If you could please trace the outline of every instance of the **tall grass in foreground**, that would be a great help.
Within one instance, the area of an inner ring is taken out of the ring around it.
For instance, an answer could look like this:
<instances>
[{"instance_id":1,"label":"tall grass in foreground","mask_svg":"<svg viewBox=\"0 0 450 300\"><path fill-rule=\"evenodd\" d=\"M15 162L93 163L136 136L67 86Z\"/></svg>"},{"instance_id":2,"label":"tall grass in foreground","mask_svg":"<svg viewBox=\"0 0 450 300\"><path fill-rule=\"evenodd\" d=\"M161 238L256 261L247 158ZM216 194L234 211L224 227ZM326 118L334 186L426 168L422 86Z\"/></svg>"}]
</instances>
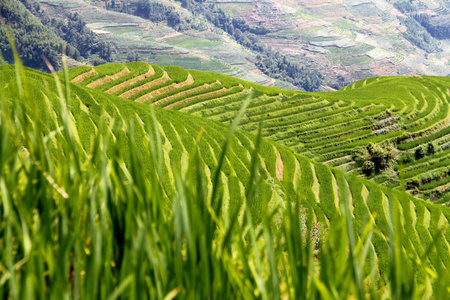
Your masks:
<instances>
[{"instance_id":1,"label":"tall grass in foreground","mask_svg":"<svg viewBox=\"0 0 450 300\"><path fill-rule=\"evenodd\" d=\"M143 152L136 151L132 122L122 135L113 137L111 132L112 124L98 124L99 131L93 136L91 150L86 155L73 137L73 126L65 100L71 97L69 85L59 85L60 113L60 128L44 137L38 111L28 95L26 81L21 66L17 64L17 87L0 87L0 96L13 92L15 101L10 103L1 98L0 127L0 297L6 299L238 299L276 299L281 298L304 299L380 299L419 299L429 296L428 283L434 281L436 299L448 298L448 274L429 271L430 277L419 281L415 275L422 265L418 260L412 270L404 270L406 256L398 245L395 208L391 221L391 274L378 274L375 261L366 260L374 231L370 220L361 239L355 240L347 202L342 204L343 217L320 240L311 232L314 228L312 220L305 219L301 201L287 204L286 209L269 210L269 205L263 205L262 221L257 225L248 209L258 191L258 148L260 135L256 137L251 179L248 183L242 209L223 212L220 173L223 154L214 173L212 197L208 198L202 184L202 172L195 154L191 156L188 171L176 181L177 197L168 200L161 185L162 147L156 125L148 127L149 142ZM128 143L129 164L125 164L115 139L125 139ZM231 137L244 111L244 106L229 129ZM151 165L141 166L144 155ZM283 215L281 223L273 217L278 214ZM228 146L227 141L223 148L224 154ZM434 251L431 245L428 252Z\"/></svg>"}]
</instances>

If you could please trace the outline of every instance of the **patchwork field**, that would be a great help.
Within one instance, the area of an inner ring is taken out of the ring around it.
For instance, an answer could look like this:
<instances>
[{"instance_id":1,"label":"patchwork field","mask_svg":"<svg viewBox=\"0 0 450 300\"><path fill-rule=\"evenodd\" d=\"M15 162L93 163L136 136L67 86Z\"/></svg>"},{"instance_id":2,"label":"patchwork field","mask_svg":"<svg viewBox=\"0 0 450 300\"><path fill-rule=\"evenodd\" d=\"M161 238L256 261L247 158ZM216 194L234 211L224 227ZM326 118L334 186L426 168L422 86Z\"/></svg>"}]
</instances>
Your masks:
<instances>
[{"instance_id":1,"label":"patchwork field","mask_svg":"<svg viewBox=\"0 0 450 300\"><path fill-rule=\"evenodd\" d=\"M128 53L132 51L138 53L140 60L161 65L176 65L185 68L222 73L261 84L275 84L283 87L296 88L285 81L275 82L269 77L259 72L253 72L256 68L253 62L255 54L246 50L235 42L231 42L221 33L215 33L209 29L205 31L189 31L179 32L163 23L154 22L134 16L105 9L101 7L101 3L91 3L81 0L62 1L58 0L42 0L41 5L49 15L59 18L71 13L78 13L92 30L97 33L100 39L112 43L115 53L113 62L126 62ZM182 15L190 13L176 5Z\"/></svg>"},{"instance_id":2,"label":"patchwork field","mask_svg":"<svg viewBox=\"0 0 450 300\"><path fill-rule=\"evenodd\" d=\"M367 1L354 0L334 1L321 1L309 0L293 1L277 0L270 2L247 2L243 5L229 1L210 1L231 14L236 15L244 19L250 24L256 26L263 26L273 31L264 36L264 41L273 48L301 60L310 60L316 62L318 70L326 76L330 85L343 84L337 81L338 76L342 77L344 82L348 83L369 77L391 75L409 75L415 73L427 75L447 76L450 53L448 49L448 40L440 40L442 52L436 51L431 53L427 53L406 39L402 34L407 29L400 19L408 15L397 10L393 4L400 1L387 1L383 0ZM426 13L432 16L437 14L446 15L445 6L446 1L414 1L419 8L418 13Z\"/></svg>"},{"instance_id":3,"label":"patchwork field","mask_svg":"<svg viewBox=\"0 0 450 300\"><path fill-rule=\"evenodd\" d=\"M416 149L432 143L437 150L428 156L407 162L389 173L376 175L372 180L392 187L401 188L400 174L411 193L433 199L448 199L450 176L448 166L450 150L449 108L450 94L449 89L450 79L443 77L377 77L359 81L336 92L306 93L261 86L223 75L171 67L150 66L144 63L134 63L117 66L117 70L107 67L112 73L122 74L125 67L132 72L109 82L110 73L102 72L101 67L95 68L97 75L85 78L80 84L88 86L96 81L109 81L95 88L124 98L184 112L228 124L249 94L253 98L239 128L249 132L256 132L259 122L263 121L262 135L266 138L285 145L310 158L356 174L362 173L352 159L352 152L365 147L370 143L396 145L399 159L408 153L413 156ZM90 67L70 69L72 81L79 82L79 78L94 74ZM151 67L153 76L137 78L138 74L147 73Z\"/></svg>"}]
</instances>

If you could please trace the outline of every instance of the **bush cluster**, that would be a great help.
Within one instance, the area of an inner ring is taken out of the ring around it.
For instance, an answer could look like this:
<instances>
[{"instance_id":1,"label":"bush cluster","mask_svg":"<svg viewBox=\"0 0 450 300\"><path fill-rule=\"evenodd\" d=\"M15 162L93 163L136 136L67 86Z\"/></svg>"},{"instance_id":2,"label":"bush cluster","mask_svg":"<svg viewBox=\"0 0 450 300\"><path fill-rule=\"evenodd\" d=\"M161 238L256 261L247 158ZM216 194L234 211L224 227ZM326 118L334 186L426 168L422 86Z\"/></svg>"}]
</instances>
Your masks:
<instances>
[{"instance_id":1,"label":"bush cluster","mask_svg":"<svg viewBox=\"0 0 450 300\"><path fill-rule=\"evenodd\" d=\"M365 149L359 150L354 153L352 157L355 162L361 167L364 174L369 176L373 173L379 173L384 171L393 165L394 160L396 156L396 149L391 145L381 146L370 143Z\"/></svg>"}]
</instances>

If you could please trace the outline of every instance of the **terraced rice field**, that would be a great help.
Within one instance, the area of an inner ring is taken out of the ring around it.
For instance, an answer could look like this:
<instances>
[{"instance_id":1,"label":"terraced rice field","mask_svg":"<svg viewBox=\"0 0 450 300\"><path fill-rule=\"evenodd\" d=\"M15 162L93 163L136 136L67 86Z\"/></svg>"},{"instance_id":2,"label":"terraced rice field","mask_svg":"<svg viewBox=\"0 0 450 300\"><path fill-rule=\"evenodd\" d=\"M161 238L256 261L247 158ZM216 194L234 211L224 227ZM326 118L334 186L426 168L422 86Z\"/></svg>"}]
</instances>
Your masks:
<instances>
[{"instance_id":1,"label":"terraced rice field","mask_svg":"<svg viewBox=\"0 0 450 300\"><path fill-rule=\"evenodd\" d=\"M450 79L443 77L377 77L358 81L336 92L309 93L285 90L260 86L224 75L172 67L161 68L155 65L149 66L145 62L90 69L84 67L71 69L71 81L87 86L97 82L105 81L104 85L98 85L94 89L111 91L115 95L136 101L185 112L228 124L242 105L243 101L250 95L252 99L240 128L249 132L256 132L260 121L264 122L262 134L268 139L281 143L310 158L342 169L355 174L361 173L350 158L352 152L365 147L370 143L392 143L396 145L400 153L405 152L413 153L417 147L425 146L431 142L437 147L438 153L426 157L427 168L423 168L423 162L416 160L405 165L405 178L409 181L419 181L420 187L413 192L426 198L440 196L446 197L449 193L450 174L443 167L442 157L450 160L450 112L449 108L450 94ZM377 182L394 187L400 187L399 173L392 178L386 175L379 175L374 178ZM150 69L155 69L150 77L141 76ZM408 170L417 168L415 174ZM130 72L125 74L127 68Z\"/></svg>"},{"instance_id":2,"label":"terraced rice field","mask_svg":"<svg viewBox=\"0 0 450 300\"><path fill-rule=\"evenodd\" d=\"M166 73L173 82L186 82L186 78L203 78L198 74L190 71L180 72L178 77L171 73L180 69L168 68L163 70L156 67L135 63L112 67L116 69L103 76L93 75L89 83L106 78L115 77L92 90L75 84L71 85L71 95L68 105L73 122L75 139L86 153L91 145L91 133L106 128L111 132L115 144L120 148L126 165L129 161L126 150L131 146L143 152L143 145L150 142L144 132L158 132L162 146L162 162L163 186L168 200L175 194L175 178L186 172L189 159L198 145L200 166L206 176L202 178L207 195L211 194L212 179L228 132L227 126L195 115L207 114L203 106L212 106L210 118L228 122L230 115L247 95L247 91L254 89L253 99L246 118L248 122L242 127L251 131L251 127L262 115L273 114L275 120L289 112L289 104L295 108L291 115L294 120L309 119L310 115L321 114L327 119L327 112L340 110L345 116L356 105L343 100L334 100L326 94L301 94L289 96L266 94L245 82L234 84L232 80L223 84L224 78L219 78L221 89L235 90L225 95L203 99L193 104L189 102L180 103L180 110L190 111L192 115L181 112L156 107L154 112L145 104L114 96L100 91L113 89L121 83L131 80L130 74L149 75L141 80L146 82L160 70L161 75L152 80L156 81ZM325 225L332 225L341 214L342 205L348 200L357 238L361 237L368 221L372 220L378 234L373 237L370 247L370 259L377 262L379 273L389 273L388 231L391 210L398 210L401 216L401 246L411 259L407 263L412 269L416 258L424 254L432 239L441 236L437 241L435 255L426 261L430 270L441 268L446 271L450 261L450 231L443 233L437 229L450 224L450 208L417 199L405 193L387 188L310 159L279 143L263 139L260 147L258 167L262 180L258 200L251 204L251 210L256 222L261 216L261 200L268 199L271 207L283 209L298 197L286 195L299 195L301 204L307 209L308 217ZM229 213L242 209L250 173L251 160L255 139L252 133L240 130L232 137L220 176L222 183L221 194L224 200L223 213ZM45 125L43 135L49 135L53 131L53 147L58 147L60 137L57 130L61 127L55 83L50 75L28 70L27 75L36 104L40 109L40 117ZM15 74L13 68L2 67L0 80L6 84ZM137 141L143 142L130 145L126 139L121 138L121 132L133 131ZM73 71L71 77L75 78L87 72L100 74L104 67L92 71L86 69ZM206 76L198 87L208 84L220 84ZM45 81L49 92L42 92L38 87ZM176 95L173 90L167 90L167 84L164 88L172 96ZM262 108L271 108L270 112L261 113ZM195 96L183 94L185 100ZM428 282L429 293L432 289L432 282ZM310 124L320 129L320 124L312 124L312 118ZM427 274L419 274L419 278L425 278ZM201 140L196 141L202 131ZM150 98L149 103L157 103ZM303 109L309 112L302 115ZM120 90L113 92L121 95ZM181 87L184 92L189 90Z\"/></svg>"}]
</instances>

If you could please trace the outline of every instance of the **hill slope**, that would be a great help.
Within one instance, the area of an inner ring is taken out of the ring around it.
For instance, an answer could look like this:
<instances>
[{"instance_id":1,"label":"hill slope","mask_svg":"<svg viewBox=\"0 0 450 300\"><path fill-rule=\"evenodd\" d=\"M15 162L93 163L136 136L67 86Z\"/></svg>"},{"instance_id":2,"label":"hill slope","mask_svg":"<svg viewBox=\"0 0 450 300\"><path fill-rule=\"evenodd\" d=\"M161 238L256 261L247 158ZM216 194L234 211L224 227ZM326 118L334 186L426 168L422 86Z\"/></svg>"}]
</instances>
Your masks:
<instances>
[{"instance_id":1,"label":"hill slope","mask_svg":"<svg viewBox=\"0 0 450 300\"><path fill-rule=\"evenodd\" d=\"M351 157L354 152L365 147L370 143L380 144L393 143L397 147L401 157L408 153L412 156L416 149L432 143L436 151L423 158L412 159L404 164L403 175L411 191L432 199L449 196L450 171L447 166L450 158L450 93L449 89L450 77L377 77L359 81L336 92L306 93L261 86L223 75L171 67L150 66L144 63L134 63L123 65L105 65L94 69L87 67L70 69L72 81L88 87L124 98L174 110L178 110L227 124L237 112L248 94L252 93L251 103L241 123L241 129L255 133L261 120L265 123L261 134L269 139L283 144L311 158L350 172L362 173ZM379 174L372 179L393 187L400 187L399 173Z\"/></svg>"},{"instance_id":2,"label":"hill slope","mask_svg":"<svg viewBox=\"0 0 450 300\"><path fill-rule=\"evenodd\" d=\"M332 225L340 218L342 203L349 200L356 236L360 238L368 221L374 220L375 228L379 235L374 236L369 250L371 259L377 261L380 273L387 274L389 269L389 260L387 239L390 208L399 204L402 249L412 258L422 255L435 237L443 237L436 241L436 252L432 251L426 263L433 270L446 270L450 258L450 231L440 232L437 227L447 227L450 222L450 209L414 198L404 193L389 189L351 175L347 175L342 171L308 159L279 144L263 140L260 149L258 167L262 180L258 195L250 206L255 221L260 220L262 203L268 200L271 207L284 207L294 200L285 197L296 192L309 217L326 226ZM144 133L159 130L163 151L162 158L163 184L166 200L171 199L175 192L175 179L186 171L193 150L198 143L200 166L206 176L202 178L206 195L211 193L211 183L228 130L226 126L217 122L179 112L155 108L156 124L151 117L152 113L148 105L124 99L98 91L85 88L75 84L70 84L70 99L68 103L74 139L80 148L80 164L90 163L89 154L92 148L91 136L103 127L102 123L108 124L113 137L109 142L123 150L119 153L106 153L108 157L120 155L128 167L134 158L128 156L129 140L122 136L132 135L137 143L132 145L140 153L143 167L151 164L144 152L149 141ZM242 208L251 169L251 155L254 148L254 135L241 131L237 131L230 144L220 176L223 186L220 194L224 201L223 213L231 213ZM56 149L66 143L60 130L62 123L56 85L53 76L27 69L26 75L34 103L23 103L30 120L39 116L43 124L42 133L51 140L50 145ZM3 96L8 100L16 90L14 67L4 66L0 70L0 80ZM124 65L106 65L95 69L97 73L111 68L111 75L123 69ZM84 75L87 70L74 69L71 76L76 81L80 73ZM39 115L33 115L33 106L39 108ZM428 274L420 273L419 280L424 280ZM196 142L199 132L203 132L200 142ZM89 81L95 86L98 81L93 78ZM141 64L129 64L128 69ZM413 262L407 264L412 268Z\"/></svg>"}]
</instances>

